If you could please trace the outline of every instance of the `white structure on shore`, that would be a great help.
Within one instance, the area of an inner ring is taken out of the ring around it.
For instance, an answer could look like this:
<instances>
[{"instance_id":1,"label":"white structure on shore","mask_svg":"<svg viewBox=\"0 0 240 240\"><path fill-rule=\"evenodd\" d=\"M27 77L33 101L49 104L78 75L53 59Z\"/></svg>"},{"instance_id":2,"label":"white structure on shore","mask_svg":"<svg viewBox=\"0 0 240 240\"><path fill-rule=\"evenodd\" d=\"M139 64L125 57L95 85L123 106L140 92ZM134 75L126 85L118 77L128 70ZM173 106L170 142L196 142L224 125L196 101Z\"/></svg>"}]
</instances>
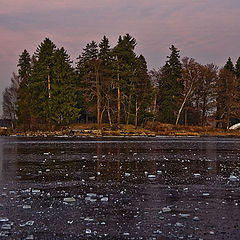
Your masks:
<instances>
[{"instance_id":1,"label":"white structure on shore","mask_svg":"<svg viewBox=\"0 0 240 240\"><path fill-rule=\"evenodd\" d=\"M240 128L240 123L236 123L238 124L235 124L228 129L235 130Z\"/></svg>"}]
</instances>

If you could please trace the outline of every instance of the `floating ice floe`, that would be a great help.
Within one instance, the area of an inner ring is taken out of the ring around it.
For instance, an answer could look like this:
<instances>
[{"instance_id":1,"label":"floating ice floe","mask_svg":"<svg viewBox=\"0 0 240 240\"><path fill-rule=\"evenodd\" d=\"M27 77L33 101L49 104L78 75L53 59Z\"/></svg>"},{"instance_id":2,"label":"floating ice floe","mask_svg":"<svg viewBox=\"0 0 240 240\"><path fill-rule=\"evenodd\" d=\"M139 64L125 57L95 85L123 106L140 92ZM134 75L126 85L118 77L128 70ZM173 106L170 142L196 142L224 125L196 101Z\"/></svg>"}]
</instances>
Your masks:
<instances>
[{"instance_id":1,"label":"floating ice floe","mask_svg":"<svg viewBox=\"0 0 240 240\"><path fill-rule=\"evenodd\" d=\"M46 152L44 153L42 154L44 155L50 155L50 152Z\"/></svg>"},{"instance_id":2,"label":"floating ice floe","mask_svg":"<svg viewBox=\"0 0 240 240\"><path fill-rule=\"evenodd\" d=\"M232 181L233 181L233 182L238 180L237 176L233 175L230 175L229 180Z\"/></svg>"},{"instance_id":3,"label":"floating ice floe","mask_svg":"<svg viewBox=\"0 0 240 240\"><path fill-rule=\"evenodd\" d=\"M27 221L25 224L25 225L30 226L32 226L34 223L34 221Z\"/></svg>"},{"instance_id":4,"label":"floating ice floe","mask_svg":"<svg viewBox=\"0 0 240 240\"><path fill-rule=\"evenodd\" d=\"M34 240L34 236L32 235L30 235L26 237L25 240Z\"/></svg>"},{"instance_id":5,"label":"floating ice floe","mask_svg":"<svg viewBox=\"0 0 240 240\"><path fill-rule=\"evenodd\" d=\"M9 219L4 217L0 217L0 222L8 222L9 220Z\"/></svg>"},{"instance_id":6,"label":"floating ice floe","mask_svg":"<svg viewBox=\"0 0 240 240\"><path fill-rule=\"evenodd\" d=\"M7 231L2 231L4 232L0 232L0 237L8 237L10 233Z\"/></svg>"},{"instance_id":7,"label":"floating ice floe","mask_svg":"<svg viewBox=\"0 0 240 240\"><path fill-rule=\"evenodd\" d=\"M97 200L97 199L89 197L85 197L85 201L96 202Z\"/></svg>"},{"instance_id":8,"label":"floating ice floe","mask_svg":"<svg viewBox=\"0 0 240 240\"><path fill-rule=\"evenodd\" d=\"M3 230L11 230L11 225L9 224L3 224L1 228Z\"/></svg>"},{"instance_id":9,"label":"floating ice floe","mask_svg":"<svg viewBox=\"0 0 240 240\"><path fill-rule=\"evenodd\" d=\"M32 193L40 193L42 192L38 189L32 189Z\"/></svg>"},{"instance_id":10,"label":"floating ice floe","mask_svg":"<svg viewBox=\"0 0 240 240\"><path fill-rule=\"evenodd\" d=\"M101 199L102 202L107 202L109 200L108 197L104 197L102 198Z\"/></svg>"},{"instance_id":11,"label":"floating ice floe","mask_svg":"<svg viewBox=\"0 0 240 240\"><path fill-rule=\"evenodd\" d=\"M156 175L151 174L147 176L149 177L147 178L151 179L155 179L156 177Z\"/></svg>"},{"instance_id":12,"label":"floating ice floe","mask_svg":"<svg viewBox=\"0 0 240 240\"><path fill-rule=\"evenodd\" d=\"M23 209L31 209L31 205L23 205Z\"/></svg>"},{"instance_id":13,"label":"floating ice floe","mask_svg":"<svg viewBox=\"0 0 240 240\"><path fill-rule=\"evenodd\" d=\"M205 196L209 196L211 194L207 193L204 193L201 195Z\"/></svg>"},{"instance_id":14,"label":"floating ice floe","mask_svg":"<svg viewBox=\"0 0 240 240\"><path fill-rule=\"evenodd\" d=\"M182 223L178 222L174 225L177 227L184 227L184 225Z\"/></svg>"},{"instance_id":15,"label":"floating ice floe","mask_svg":"<svg viewBox=\"0 0 240 240\"><path fill-rule=\"evenodd\" d=\"M171 208L169 207L163 207L162 210L163 213L171 212Z\"/></svg>"},{"instance_id":16,"label":"floating ice floe","mask_svg":"<svg viewBox=\"0 0 240 240\"><path fill-rule=\"evenodd\" d=\"M68 198L64 198L63 201L68 203L72 203L76 201L76 199L72 197L66 197Z\"/></svg>"},{"instance_id":17,"label":"floating ice floe","mask_svg":"<svg viewBox=\"0 0 240 240\"><path fill-rule=\"evenodd\" d=\"M194 177L199 177L202 176L198 173L194 173Z\"/></svg>"},{"instance_id":18,"label":"floating ice floe","mask_svg":"<svg viewBox=\"0 0 240 240\"><path fill-rule=\"evenodd\" d=\"M199 221L199 217L196 216L192 219L195 221Z\"/></svg>"},{"instance_id":19,"label":"floating ice floe","mask_svg":"<svg viewBox=\"0 0 240 240\"><path fill-rule=\"evenodd\" d=\"M90 197L96 197L96 194L94 193L87 193L87 196Z\"/></svg>"}]
</instances>

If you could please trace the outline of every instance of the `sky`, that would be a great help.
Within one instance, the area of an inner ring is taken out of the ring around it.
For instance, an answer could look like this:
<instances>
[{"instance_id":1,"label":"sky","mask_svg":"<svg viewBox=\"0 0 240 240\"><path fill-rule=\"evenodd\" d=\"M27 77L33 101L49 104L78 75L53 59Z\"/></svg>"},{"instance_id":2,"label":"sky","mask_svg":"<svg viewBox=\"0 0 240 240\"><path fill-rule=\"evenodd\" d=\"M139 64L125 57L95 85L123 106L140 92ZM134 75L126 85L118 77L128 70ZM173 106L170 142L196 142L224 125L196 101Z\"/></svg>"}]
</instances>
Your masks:
<instances>
[{"instance_id":1,"label":"sky","mask_svg":"<svg viewBox=\"0 0 240 240\"><path fill-rule=\"evenodd\" d=\"M40 43L48 36L58 47L65 47L74 62L87 43L93 40L99 43L105 34L109 39L111 46L115 45L119 36L128 33L137 40L136 53L144 55L147 61L149 70L153 68L159 68L165 63L166 57L169 53L169 48L173 43L180 51L181 57L188 56L203 64L214 63L219 66L223 66L229 56L235 63L240 54L240 33L239 29L240 15L240 0L234 0L120 0L37 0L0 0L0 98L2 102L2 92L10 83L12 72L17 72L17 62L20 55L25 48L32 55ZM0 106L0 115L2 111Z\"/></svg>"}]
</instances>

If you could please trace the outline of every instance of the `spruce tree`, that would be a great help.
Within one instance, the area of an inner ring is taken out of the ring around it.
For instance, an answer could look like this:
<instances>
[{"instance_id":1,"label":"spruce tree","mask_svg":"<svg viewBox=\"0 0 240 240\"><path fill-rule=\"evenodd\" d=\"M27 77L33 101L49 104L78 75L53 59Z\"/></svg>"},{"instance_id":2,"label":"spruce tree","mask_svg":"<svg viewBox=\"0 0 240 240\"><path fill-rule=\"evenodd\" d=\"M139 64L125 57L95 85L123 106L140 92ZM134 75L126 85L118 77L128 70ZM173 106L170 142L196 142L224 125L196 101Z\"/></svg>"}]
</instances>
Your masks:
<instances>
[{"instance_id":1,"label":"spruce tree","mask_svg":"<svg viewBox=\"0 0 240 240\"><path fill-rule=\"evenodd\" d=\"M99 44L99 54L100 66L99 79L101 87L101 106L102 104L101 113L101 123L102 121L103 115L105 111L107 112L107 116L110 126L112 125L112 113L113 111L112 106L114 106L114 100L113 81L112 74L113 76L113 56L110 47L108 38L105 35Z\"/></svg>"},{"instance_id":2,"label":"spruce tree","mask_svg":"<svg viewBox=\"0 0 240 240\"><path fill-rule=\"evenodd\" d=\"M50 117L53 122L59 124L64 124L69 123L74 120L78 118L80 110L76 107L77 103L76 86L76 74L73 69L71 65L70 57L67 53L63 46L61 49L57 49L54 53L54 64L52 67L52 80L51 87L50 110Z\"/></svg>"},{"instance_id":3,"label":"spruce tree","mask_svg":"<svg viewBox=\"0 0 240 240\"><path fill-rule=\"evenodd\" d=\"M236 76L239 80L240 82L240 57L239 57L236 63L235 68L235 72Z\"/></svg>"},{"instance_id":4,"label":"spruce tree","mask_svg":"<svg viewBox=\"0 0 240 240\"><path fill-rule=\"evenodd\" d=\"M134 51L136 44L136 39L127 34L122 37L119 37L118 44L114 47L113 52L115 59L115 73L116 71L115 79L115 83L117 90L117 111L118 115L117 118L118 126L120 123L120 119L121 107L122 103L124 107L125 119L127 125L130 119L132 99L134 75L135 71L136 55Z\"/></svg>"},{"instance_id":5,"label":"spruce tree","mask_svg":"<svg viewBox=\"0 0 240 240\"><path fill-rule=\"evenodd\" d=\"M235 74L235 70L234 66L230 57L229 57L225 65L224 64L224 69L226 69L232 73Z\"/></svg>"},{"instance_id":6,"label":"spruce tree","mask_svg":"<svg viewBox=\"0 0 240 240\"><path fill-rule=\"evenodd\" d=\"M18 75L20 79L20 85L18 89L17 96L18 94L17 105L17 112L18 122L22 124L27 124L28 126L26 127L30 128L31 116L30 102L31 100L31 93L29 87L29 81L31 73L31 59L30 55L27 51L26 48L22 53L19 58L18 64L17 66L19 67L18 71Z\"/></svg>"},{"instance_id":7,"label":"spruce tree","mask_svg":"<svg viewBox=\"0 0 240 240\"><path fill-rule=\"evenodd\" d=\"M150 77L148 73L147 64L145 59L143 55L140 55L140 56L136 58L136 67L135 76L134 87L135 107L135 126L137 127L139 120L143 121L144 120L146 121L148 117L152 117L152 115L148 110L148 108L151 104L153 100L154 94L153 88L151 82Z\"/></svg>"},{"instance_id":8,"label":"spruce tree","mask_svg":"<svg viewBox=\"0 0 240 240\"><path fill-rule=\"evenodd\" d=\"M36 120L41 123L50 123L50 104L49 104L51 96L52 73L52 69L54 64L54 54L56 50L56 46L50 39L46 38L38 47L34 55L35 62L34 63L32 72L30 80L30 90L32 95L31 98L31 109L33 113Z\"/></svg>"},{"instance_id":9,"label":"spruce tree","mask_svg":"<svg viewBox=\"0 0 240 240\"><path fill-rule=\"evenodd\" d=\"M87 115L86 116L86 124L88 121L88 117L91 113L92 116L96 111L97 110L98 111L98 115L97 119L98 121L98 125L100 124L100 120L99 115L100 108L99 89L99 68L100 62L98 58L98 46L96 42L92 40L92 42L87 44L82 53L78 58L77 66L76 71L77 69L79 80L78 82L79 90L80 88L83 94L83 106L84 110L83 114ZM96 105L97 105L97 109L96 110ZM96 103L97 100L97 104Z\"/></svg>"},{"instance_id":10,"label":"spruce tree","mask_svg":"<svg viewBox=\"0 0 240 240\"><path fill-rule=\"evenodd\" d=\"M159 83L160 91L160 117L161 121L165 122L166 123L175 123L177 112L180 106L180 101L178 100L182 97L183 87L183 83L181 82L182 68L180 60L179 50L172 45L170 48L171 52L170 56L167 57L168 59L162 69L162 71L161 82Z\"/></svg>"}]
</instances>

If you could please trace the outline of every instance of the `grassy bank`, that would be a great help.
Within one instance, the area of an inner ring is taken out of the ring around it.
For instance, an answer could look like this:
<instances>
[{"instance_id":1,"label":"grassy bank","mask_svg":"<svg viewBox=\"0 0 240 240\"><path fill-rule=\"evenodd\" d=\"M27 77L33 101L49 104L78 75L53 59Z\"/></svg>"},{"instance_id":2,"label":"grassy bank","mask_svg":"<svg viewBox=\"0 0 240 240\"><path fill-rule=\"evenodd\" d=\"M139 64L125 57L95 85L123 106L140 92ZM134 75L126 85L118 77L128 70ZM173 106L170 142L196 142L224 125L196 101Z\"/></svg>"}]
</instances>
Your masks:
<instances>
[{"instance_id":1,"label":"grassy bank","mask_svg":"<svg viewBox=\"0 0 240 240\"><path fill-rule=\"evenodd\" d=\"M52 136L153 136L157 135L168 136L240 136L240 130L231 130L219 129L211 127L186 126L180 125L164 124L156 122L149 122L146 126L142 127L136 127L132 125L121 125L118 127L115 125L111 126L107 124L103 124L99 131L96 124L72 124L68 126L60 127L52 127L51 130L43 130L27 131L23 131L20 127L14 130L9 129L1 134L10 135L33 136L45 136L43 137Z\"/></svg>"}]
</instances>

